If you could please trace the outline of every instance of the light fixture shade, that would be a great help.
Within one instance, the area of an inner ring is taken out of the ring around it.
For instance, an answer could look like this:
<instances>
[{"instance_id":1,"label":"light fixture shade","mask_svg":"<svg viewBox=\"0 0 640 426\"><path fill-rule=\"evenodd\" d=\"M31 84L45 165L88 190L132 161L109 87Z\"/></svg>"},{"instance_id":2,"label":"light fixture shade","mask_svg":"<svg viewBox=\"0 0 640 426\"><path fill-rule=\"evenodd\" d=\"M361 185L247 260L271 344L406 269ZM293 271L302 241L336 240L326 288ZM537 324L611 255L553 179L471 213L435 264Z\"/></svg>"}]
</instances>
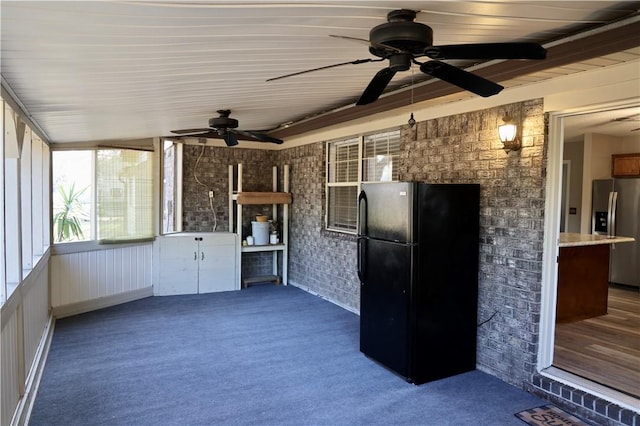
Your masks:
<instances>
[{"instance_id":1,"label":"light fixture shade","mask_svg":"<svg viewBox=\"0 0 640 426\"><path fill-rule=\"evenodd\" d=\"M498 126L499 139L503 144L503 148L507 154L511 151L516 151L520 150L521 146L520 142L517 137L518 130L516 125L509 116L505 116L502 120L503 120L504 124Z\"/></svg>"},{"instance_id":2,"label":"light fixture shade","mask_svg":"<svg viewBox=\"0 0 640 426\"><path fill-rule=\"evenodd\" d=\"M508 142L512 142L516 139L517 133L517 126L510 122L506 122L498 127L499 137L502 143Z\"/></svg>"}]
</instances>

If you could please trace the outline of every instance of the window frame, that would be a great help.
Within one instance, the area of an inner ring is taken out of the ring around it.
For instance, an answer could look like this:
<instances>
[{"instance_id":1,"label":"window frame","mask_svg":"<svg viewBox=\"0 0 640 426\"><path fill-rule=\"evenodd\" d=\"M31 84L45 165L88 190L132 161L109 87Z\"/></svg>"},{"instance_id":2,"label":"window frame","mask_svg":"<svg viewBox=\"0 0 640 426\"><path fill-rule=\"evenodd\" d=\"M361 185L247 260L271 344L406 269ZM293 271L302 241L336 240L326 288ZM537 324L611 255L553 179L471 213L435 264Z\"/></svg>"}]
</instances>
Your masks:
<instances>
[{"instance_id":1,"label":"window frame","mask_svg":"<svg viewBox=\"0 0 640 426\"><path fill-rule=\"evenodd\" d=\"M27 271L33 268L32 211L33 206L32 199L32 185L33 181L32 168L32 147L31 130L27 127L25 127L19 154L20 182L20 207L21 247L22 251L21 258L21 266L23 271Z\"/></svg>"},{"instance_id":2,"label":"window frame","mask_svg":"<svg viewBox=\"0 0 640 426\"><path fill-rule=\"evenodd\" d=\"M182 232L182 205L183 171L183 142L167 138L161 138L159 145L159 168L160 172L159 205L158 223L159 229L158 235L167 235ZM165 153L167 150L166 142L171 142L174 153L172 161L173 169L172 184L173 206L172 210L173 214L174 228L172 231L166 231L164 214L165 212L165 205L167 200L165 186L167 177L165 172L166 168L166 162Z\"/></svg>"},{"instance_id":3,"label":"window frame","mask_svg":"<svg viewBox=\"0 0 640 426\"><path fill-rule=\"evenodd\" d=\"M3 117L4 127L3 140L4 144L3 157L4 197L4 260L5 264L3 290L3 301L7 300L23 279L22 258L22 243L21 210L22 206L20 200L20 157L16 124L19 119L17 113L4 101L4 113Z\"/></svg>"},{"instance_id":4,"label":"window frame","mask_svg":"<svg viewBox=\"0 0 640 426\"><path fill-rule=\"evenodd\" d=\"M8 297L6 284L7 280L6 269L6 239L5 228L6 224L5 215L5 192L6 188L5 165L5 147L6 143L5 130L5 110L6 106L4 100L0 99L0 141L2 142L0 145L1 149L0 156L0 176L2 176L3 184L3 189L0 193L0 287L0 306L2 306Z\"/></svg>"},{"instance_id":5,"label":"window frame","mask_svg":"<svg viewBox=\"0 0 640 426\"><path fill-rule=\"evenodd\" d=\"M100 146L101 147L77 148L71 147L55 148L51 149L51 169L52 177L54 165L53 152L74 151L91 151L90 197L91 201L90 212L90 230L88 238L78 241L56 241L53 219L55 212L53 205L53 193L55 189L51 188L52 193L51 198L52 202L49 216L52 237L51 239L55 254L78 252L77 251L98 249L104 245L115 245L124 246L154 240L157 233L156 203L157 195L156 187L154 182L157 170L157 160L154 148L143 148L135 146L118 147ZM151 209L149 218L151 222L151 235L131 238L99 239L97 234L98 230L99 213L97 208L98 202L97 161L98 151L119 150L141 151L149 153L149 158L151 162L151 181L152 185L150 189Z\"/></svg>"},{"instance_id":6,"label":"window frame","mask_svg":"<svg viewBox=\"0 0 640 426\"><path fill-rule=\"evenodd\" d=\"M40 264L41 259L47 255L50 245L50 218L48 214L50 207L50 171L49 144L24 120L22 112L4 97L0 97L0 138L2 142L0 152L0 171L4 184L0 196L0 306L3 306L15 297L16 291L29 276Z\"/></svg>"}]
</instances>

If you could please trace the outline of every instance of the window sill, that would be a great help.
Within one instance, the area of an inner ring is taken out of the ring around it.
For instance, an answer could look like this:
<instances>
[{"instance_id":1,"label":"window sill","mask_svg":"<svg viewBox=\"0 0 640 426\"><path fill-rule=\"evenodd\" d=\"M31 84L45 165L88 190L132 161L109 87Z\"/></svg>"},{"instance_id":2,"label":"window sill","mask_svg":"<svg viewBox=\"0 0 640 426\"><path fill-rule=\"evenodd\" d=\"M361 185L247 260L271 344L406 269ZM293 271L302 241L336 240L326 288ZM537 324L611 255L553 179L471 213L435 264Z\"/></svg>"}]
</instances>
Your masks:
<instances>
[{"instance_id":1,"label":"window sill","mask_svg":"<svg viewBox=\"0 0 640 426\"><path fill-rule=\"evenodd\" d=\"M337 239L348 241L353 241L354 243L357 239L357 233L354 231L349 231L337 229L327 228L323 228L320 233L322 237Z\"/></svg>"},{"instance_id":2,"label":"window sill","mask_svg":"<svg viewBox=\"0 0 640 426\"><path fill-rule=\"evenodd\" d=\"M79 242L59 243L53 245L52 252L53 255L59 255L93 251L110 250L116 248L152 244L156 237L142 239L126 241L110 241L106 244L96 240Z\"/></svg>"},{"instance_id":3,"label":"window sill","mask_svg":"<svg viewBox=\"0 0 640 426\"><path fill-rule=\"evenodd\" d=\"M6 290L6 294L4 294L0 295L1 299L0 300L0 306L4 307L3 308L3 311L8 308L5 306L9 305L12 299L12 296L15 292L18 287L18 283L11 282L6 284L5 288Z\"/></svg>"}]
</instances>

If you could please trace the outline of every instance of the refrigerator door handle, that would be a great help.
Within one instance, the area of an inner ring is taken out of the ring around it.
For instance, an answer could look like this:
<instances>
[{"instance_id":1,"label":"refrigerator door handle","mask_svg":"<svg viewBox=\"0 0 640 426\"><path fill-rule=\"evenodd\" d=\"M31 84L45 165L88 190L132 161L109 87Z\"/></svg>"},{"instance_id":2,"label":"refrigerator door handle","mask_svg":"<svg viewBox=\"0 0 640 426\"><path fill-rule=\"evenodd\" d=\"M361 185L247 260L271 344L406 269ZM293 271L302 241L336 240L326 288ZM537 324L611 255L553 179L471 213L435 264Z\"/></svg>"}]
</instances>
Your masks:
<instances>
[{"instance_id":1,"label":"refrigerator door handle","mask_svg":"<svg viewBox=\"0 0 640 426\"><path fill-rule=\"evenodd\" d=\"M357 254L357 272L360 282L364 283L366 275L366 255L367 239L363 237L358 237Z\"/></svg>"},{"instance_id":2,"label":"refrigerator door handle","mask_svg":"<svg viewBox=\"0 0 640 426\"><path fill-rule=\"evenodd\" d=\"M367 218L368 214L367 210L368 206L366 194L364 191L361 191L358 197L358 235L367 235L368 229Z\"/></svg>"},{"instance_id":3,"label":"refrigerator door handle","mask_svg":"<svg viewBox=\"0 0 640 426\"><path fill-rule=\"evenodd\" d=\"M611 236L611 234L612 210L613 192L609 192L607 208L607 221L606 226L607 226L606 230L606 234L607 236Z\"/></svg>"},{"instance_id":4,"label":"refrigerator door handle","mask_svg":"<svg viewBox=\"0 0 640 426\"><path fill-rule=\"evenodd\" d=\"M611 192L610 195L609 217L608 230L608 236L615 236L616 219L617 209L617 200L618 192Z\"/></svg>"}]
</instances>

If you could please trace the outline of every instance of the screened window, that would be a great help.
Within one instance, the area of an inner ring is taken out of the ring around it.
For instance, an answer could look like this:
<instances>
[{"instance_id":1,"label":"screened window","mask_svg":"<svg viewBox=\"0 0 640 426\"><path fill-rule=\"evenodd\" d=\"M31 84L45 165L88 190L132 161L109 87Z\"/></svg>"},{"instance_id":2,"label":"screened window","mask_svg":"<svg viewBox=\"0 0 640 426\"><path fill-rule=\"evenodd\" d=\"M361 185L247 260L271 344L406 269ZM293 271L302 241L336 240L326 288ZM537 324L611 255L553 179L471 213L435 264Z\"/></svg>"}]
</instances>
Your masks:
<instances>
[{"instance_id":1,"label":"screened window","mask_svg":"<svg viewBox=\"0 0 640 426\"><path fill-rule=\"evenodd\" d=\"M53 151L53 212L54 242L59 243L64 242L94 240L116 241L153 237L153 152L127 149L102 149L81 151Z\"/></svg>"},{"instance_id":2,"label":"screened window","mask_svg":"<svg viewBox=\"0 0 640 426\"><path fill-rule=\"evenodd\" d=\"M363 169L362 182L389 181L398 181L398 173L400 137L399 131L378 134L365 136L363 143L363 154L362 163Z\"/></svg>"},{"instance_id":3,"label":"screened window","mask_svg":"<svg viewBox=\"0 0 640 426\"><path fill-rule=\"evenodd\" d=\"M162 234L178 232L182 231L181 215L181 209L182 169L182 143L166 139L163 143L162 170Z\"/></svg>"},{"instance_id":4,"label":"screened window","mask_svg":"<svg viewBox=\"0 0 640 426\"><path fill-rule=\"evenodd\" d=\"M0 97L0 174L4 179L4 184L0 194L0 305L2 305L34 268L49 246L49 207L50 203L49 192L49 147L21 118L4 100Z\"/></svg>"},{"instance_id":5,"label":"screened window","mask_svg":"<svg viewBox=\"0 0 640 426\"><path fill-rule=\"evenodd\" d=\"M398 181L398 166L400 147L400 130L373 134L343 140L327 142L327 217L326 221L328 229L353 233L356 229L357 223L357 197L361 182L390 181Z\"/></svg>"},{"instance_id":6,"label":"screened window","mask_svg":"<svg viewBox=\"0 0 640 426\"><path fill-rule=\"evenodd\" d=\"M23 138L24 127L17 116L8 104L3 102L4 109L3 126L3 163L4 179L3 206L4 232L3 245L4 263L2 297L4 302L21 281L23 276L21 260L22 246L22 229L20 225L20 218L22 214L22 206L20 200L20 188L18 184L20 180L20 169L19 164L20 160L21 142Z\"/></svg>"}]
</instances>

